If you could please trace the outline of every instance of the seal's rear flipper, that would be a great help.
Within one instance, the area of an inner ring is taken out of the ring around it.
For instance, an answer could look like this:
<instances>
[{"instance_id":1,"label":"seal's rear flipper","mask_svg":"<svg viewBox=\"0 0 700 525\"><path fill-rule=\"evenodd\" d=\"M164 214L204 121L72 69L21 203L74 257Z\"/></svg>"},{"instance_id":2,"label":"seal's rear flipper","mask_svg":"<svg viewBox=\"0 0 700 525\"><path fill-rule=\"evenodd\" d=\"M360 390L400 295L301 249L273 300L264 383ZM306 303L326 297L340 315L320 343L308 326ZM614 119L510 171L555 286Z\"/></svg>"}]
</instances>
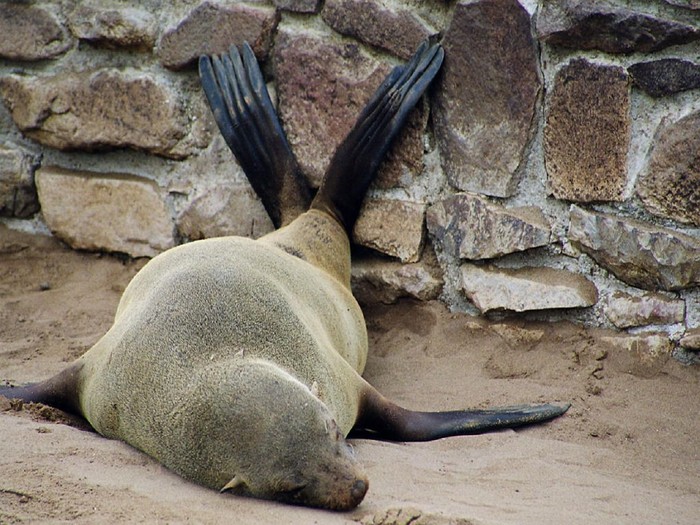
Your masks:
<instances>
[{"instance_id":1,"label":"seal's rear flipper","mask_svg":"<svg viewBox=\"0 0 700 525\"><path fill-rule=\"evenodd\" d=\"M276 227L290 222L307 208L310 201L310 192L302 176L274 109L257 62L249 45L244 42L241 54L236 47L232 46L229 53L218 56L201 56L199 60L199 72L203 88L218 126L226 142L231 149Z\"/></svg>"},{"instance_id":2,"label":"seal's rear flipper","mask_svg":"<svg viewBox=\"0 0 700 525\"><path fill-rule=\"evenodd\" d=\"M321 187L312 204L312 208L320 209L336 217L350 235L364 196L389 147L411 111L439 70L445 53L439 44L430 44L424 40L408 64L394 68L377 90L359 117L354 127L336 151L323 180Z\"/></svg>"},{"instance_id":3,"label":"seal's rear flipper","mask_svg":"<svg viewBox=\"0 0 700 525\"><path fill-rule=\"evenodd\" d=\"M571 405L544 404L540 405L521 405L489 409L436 412L423 412L407 410L392 403L372 389L367 391L360 409L360 416L348 437L392 441L428 441L453 436L479 434L500 429L511 428L540 423L553 419L565 413Z\"/></svg>"},{"instance_id":4,"label":"seal's rear flipper","mask_svg":"<svg viewBox=\"0 0 700 525\"><path fill-rule=\"evenodd\" d=\"M82 415L78 398L78 388L79 374L83 364L73 364L56 375L42 382L19 387L0 387L0 395L9 399L19 399L25 402L41 403L78 415Z\"/></svg>"}]
</instances>

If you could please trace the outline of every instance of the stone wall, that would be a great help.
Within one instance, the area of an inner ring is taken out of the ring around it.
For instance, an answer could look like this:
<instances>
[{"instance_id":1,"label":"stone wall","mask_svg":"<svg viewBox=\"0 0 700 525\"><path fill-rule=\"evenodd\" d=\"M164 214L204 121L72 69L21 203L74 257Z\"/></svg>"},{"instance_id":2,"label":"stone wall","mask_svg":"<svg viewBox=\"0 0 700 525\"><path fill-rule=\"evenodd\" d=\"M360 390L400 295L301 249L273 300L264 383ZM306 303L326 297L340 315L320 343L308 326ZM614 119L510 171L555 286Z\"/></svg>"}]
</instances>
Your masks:
<instances>
[{"instance_id":1,"label":"stone wall","mask_svg":"<svg viewBox=\"0 0 700 525\"><path fill-rule=\"evenodd\" d=\"M441 38L447 54L443 70L425 100L416 108L373 185L354 233L357 250L352 283L361 301L393 301L398 297L439 298L455 309L486 315L570 320L627 332L623 344L694 360L700 347L700 7L698 0L579 1L518 0L300 0L200 1L53 0L0 3L0 215L7 226L55 235L74 248L149 257L186 240L229 234L260 236L272 225L218 133L198 84L194 61L202 53L222 52L230 43L250 42L269 81L289 140L308 179L317 186L334 151L368 98L392 66L406 59L424 37Z\"/></svg>"}]
</instances>

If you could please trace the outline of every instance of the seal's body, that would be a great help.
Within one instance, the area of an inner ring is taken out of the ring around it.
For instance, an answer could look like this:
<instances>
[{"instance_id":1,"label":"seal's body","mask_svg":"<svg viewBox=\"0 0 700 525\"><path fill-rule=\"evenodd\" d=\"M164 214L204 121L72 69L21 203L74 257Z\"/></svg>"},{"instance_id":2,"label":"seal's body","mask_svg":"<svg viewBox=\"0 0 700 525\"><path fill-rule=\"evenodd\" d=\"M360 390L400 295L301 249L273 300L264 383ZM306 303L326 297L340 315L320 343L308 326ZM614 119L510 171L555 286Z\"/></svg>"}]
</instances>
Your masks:
<instances>
[{"instance_id":1,"label":"seal's body","mask_svg":"<svg viewBox=\"0 0 700 525\"><path fill-rule=\"evenodd\" d=\"M550 405L495 410L428 413L407 411L388 401L361 378L367 355L367 335L362 313L350 290L350 244L348 238L363 196L385 152L409 112L439 69L442 57L440 46L423 44L408 66L396 67L372 99L332 161L321 188L305 213L310 199L270 103L250 47L244 46L242 59L234 47L229 55L199 61L203 84L220 128L274 221L281 228L257 240L229 237L197 241L170 250L154 258L136 275L123 294L111 329L85 354L56 377L25 387L0 390L6 396L47 403L83 415L100 434L127 442L188 479L216 489L333 509L347 509L358 505L369 484L344 438L349 435L394 440L427 440L543 421L561 414L567 408Z\"/></svg>"}]
</instances>

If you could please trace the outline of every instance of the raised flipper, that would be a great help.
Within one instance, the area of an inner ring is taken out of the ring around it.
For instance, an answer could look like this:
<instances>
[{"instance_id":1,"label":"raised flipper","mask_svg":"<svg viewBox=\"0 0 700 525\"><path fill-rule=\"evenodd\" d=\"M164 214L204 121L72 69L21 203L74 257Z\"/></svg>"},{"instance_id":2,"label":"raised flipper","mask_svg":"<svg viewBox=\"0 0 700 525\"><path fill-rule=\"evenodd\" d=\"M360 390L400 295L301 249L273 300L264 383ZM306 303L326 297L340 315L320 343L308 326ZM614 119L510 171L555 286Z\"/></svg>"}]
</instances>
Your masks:
<instances>
[{"instance_id":1,"label":"raised flipper","mask_svg":"<svg viewBox=\"0 0 700 525\"><path fill-rule=\"evenodd\" d=\"M80 370L82 369L82 364L73 364L56 375L42 382L18 387L0 387L0 395L9 399L19 399L26 402L33 402L46 404L77 415L82 415L80 407L78 390Z\"/></svg>"},{"instance_id":2,"label":"raised flipper","mask_svg":"<svg viewBox=\"0 0 700 525\"><path fill-rule=\"evenodd\" d=\"M424 412L407 410L389 401L369 385L360 405L360 414L356 423L348 437L389 441L429 441L452 436L479 434L506 428L513 428L540 423L556 418L567 411L570 405L543 404L539 405L521 405L479 410L468 410L437 412Z\"/></svg>"},{"instance_id":3,"label":"raised flipper","mask_svg":"<svg viewBox=\"0 0 700 525\"><path fill-rule=\"evenodd\" d=\"M325 211L336 217L345 227L348 234L352 232L363 198L387 151L411 111L439 70L445 53L439 44L430 44L425 40L408 63L394 68L377 90L359 117L354 127L336 151L323 180L321 187L310 207Z\"/></svg>"},{"instance_id":4,"label":"raised flipper","mask_svg":"<svg viewBox=\"0 0 700 525\"><path fill-rule=\"evenodd\" d=\"M307 209L310 201L310 191L300 171L274 109L256 59L249 45L244 42L241 54L236 47L232 46L229 53L218 56L201 56L199 60L199 72L202 85L219 128L226 142L238 161L255 191L260 198L275 227L287 224Z\"/></svg>"}]
</instances>

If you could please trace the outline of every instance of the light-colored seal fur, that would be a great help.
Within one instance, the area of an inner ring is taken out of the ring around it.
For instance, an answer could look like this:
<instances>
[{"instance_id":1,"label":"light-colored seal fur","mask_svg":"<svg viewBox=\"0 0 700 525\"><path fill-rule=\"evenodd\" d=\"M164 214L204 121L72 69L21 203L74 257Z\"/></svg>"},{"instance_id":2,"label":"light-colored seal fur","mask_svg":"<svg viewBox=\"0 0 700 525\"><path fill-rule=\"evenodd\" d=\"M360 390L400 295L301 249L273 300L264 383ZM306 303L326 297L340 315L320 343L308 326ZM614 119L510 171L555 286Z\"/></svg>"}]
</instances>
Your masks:
<instances>
[{"instance_id":1,"label":"light-colored seal fur","mask_svg":"<svg viewBox=\"0 0 700 525\"><path fill-rule=\"evenodd\" d=\"M440 46L424 43L406 66L397 66L382 84L335 155L321 188L312 202L274 112L251 49L245 44L242 57L234 47L229 55L201 58L199 71L218 126L276 224L285 226L257 240L229 237L198 241L173 248L151 260L128 285L118 306L113 326L89 351L56 377L25 387L0 389L2 395L46 403L80 414L102 435L128 442L189 480L215 489L331 509L351 509L363 499L369 484L344 437L349 436L394 440L427 440L543 421L560 415L567 407L547 405L480 411L412 412L389 402L361 378L367 356L367 336L363 315L350 290L350 233L366 190L382 158L408 114L439 69L444 55Z\"/></svg>"}]
</instances>

